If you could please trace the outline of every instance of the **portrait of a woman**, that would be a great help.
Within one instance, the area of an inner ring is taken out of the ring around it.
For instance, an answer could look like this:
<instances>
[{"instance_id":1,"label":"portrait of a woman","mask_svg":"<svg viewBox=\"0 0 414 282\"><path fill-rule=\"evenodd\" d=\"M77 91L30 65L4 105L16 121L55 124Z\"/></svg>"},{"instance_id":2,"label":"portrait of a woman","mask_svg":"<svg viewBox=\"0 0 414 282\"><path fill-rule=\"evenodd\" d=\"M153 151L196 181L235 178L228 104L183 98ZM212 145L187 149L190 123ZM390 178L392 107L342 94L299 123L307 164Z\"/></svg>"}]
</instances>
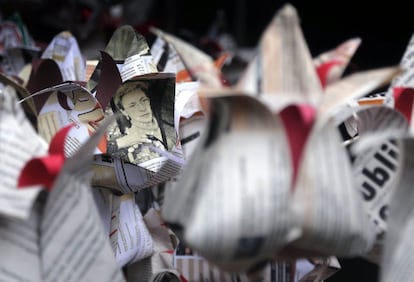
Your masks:
<instances>
[{"instance_id":1,"label":"portrait of a woman","mask_svg":"<svg viewBox=\"0 0 414 282\"><path fill-rule=\"evenodd\" d=\"M138 164L160 156L158 152L154 148L165 150L170 150L176 142L176 136L174 128L174 80L168 79L141 79L137 80L130 80L123 83L111 101L111 108L114 113L118 113L117 125L113 128L109 130L108 139L108 153L114 156L118 156L128 162Z\"/></svg>"}]
</instances>

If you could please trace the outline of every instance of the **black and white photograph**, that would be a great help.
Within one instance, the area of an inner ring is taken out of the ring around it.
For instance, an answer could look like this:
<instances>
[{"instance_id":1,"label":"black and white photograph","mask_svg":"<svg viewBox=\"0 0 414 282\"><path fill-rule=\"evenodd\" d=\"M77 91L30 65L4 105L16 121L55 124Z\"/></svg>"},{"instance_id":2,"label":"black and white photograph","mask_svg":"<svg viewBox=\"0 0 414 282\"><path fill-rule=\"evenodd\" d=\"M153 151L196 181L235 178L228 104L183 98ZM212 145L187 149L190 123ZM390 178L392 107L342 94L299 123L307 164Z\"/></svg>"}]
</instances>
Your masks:
<instances>
[{"instance_id":1,"label":"black and white photograph","mask_svg":"<svg viewBox=\"0 0 414 282\"><path fill-rule=\"evenodd\" d=\"M114 156L118 156L129 163L138 164L161 156L154 148L169 151L174 146L177 137L174 128L174 77L170 78L158 79L137 79L129 80L122 84L113 98L110 104L112 112L117 115L117 121L115 126L111 128L108 134L108 153Z\"/></svg>"}]
</instances>

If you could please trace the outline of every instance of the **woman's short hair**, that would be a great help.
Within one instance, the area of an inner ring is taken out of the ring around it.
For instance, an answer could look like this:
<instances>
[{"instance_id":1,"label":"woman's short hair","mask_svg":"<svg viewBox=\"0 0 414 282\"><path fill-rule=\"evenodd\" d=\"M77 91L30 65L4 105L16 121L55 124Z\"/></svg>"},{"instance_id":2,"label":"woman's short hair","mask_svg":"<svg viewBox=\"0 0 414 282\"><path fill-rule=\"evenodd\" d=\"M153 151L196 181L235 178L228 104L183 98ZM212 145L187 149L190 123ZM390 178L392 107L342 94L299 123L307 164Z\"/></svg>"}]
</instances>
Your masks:
<instances>
[{"instance_id":1,"label":"woman's short hair","mask_svg":"<svg viewBox=\"0 0 414 282\"><path fill-rule=\"evenodd\" d=\"M139 89L142 90L145 95L149 98L150 98L148 94L149 82L145 81L134 81L132 82L126 82L126 84L130 83L134 83L134 88L133 90ZM131 92L123 92L114 97L116 107L119 109L125 110L125 109L122 103L122 100L124 96L130 93Z\"/></svg>"}]
</instances>

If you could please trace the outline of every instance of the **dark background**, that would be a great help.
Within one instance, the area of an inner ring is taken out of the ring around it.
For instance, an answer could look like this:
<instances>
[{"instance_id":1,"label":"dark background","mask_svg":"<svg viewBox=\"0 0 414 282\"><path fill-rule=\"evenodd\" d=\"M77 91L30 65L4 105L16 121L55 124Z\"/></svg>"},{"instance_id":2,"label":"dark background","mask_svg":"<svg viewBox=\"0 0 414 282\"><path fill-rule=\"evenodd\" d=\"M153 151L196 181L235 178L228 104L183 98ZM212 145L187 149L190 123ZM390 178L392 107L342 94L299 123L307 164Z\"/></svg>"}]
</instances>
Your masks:
<instances>
[{"instance_id":1,"label":"dark background","mask_svg":"<svg viewBox=\"0 0 414 282\"><path fill-rule=\"evenodd\" d=\"M97 1L13 0L0 0L0 10L4 19L18 10L33 37L40 42L48 42L60 31L68 29L77 36L81 46L87 46L95 40L107 40L117 25L124 23L131 24L149 38L148 26L155 25L167 31L198 43L197 39L207 35L214 20L220 11L225 17L220 29L233 35L239 46L255 48L263 30L280 7L288 1L252 0L211 0L207 1L191 0L109 1ZM409 1L396 0L392 1L359 1L355 0L341 1L293 1L289 2L295 6L301 19L301 26L312 55L321 53L352 37L361 37L362 43L351 62L350 67L355 71L398 64L414 30L414 22ZM378 268L362 259L341 259L343 269L328 282L358 281L369 282L378 280ZM109 8L117 4L123 4L125 8L124 17L114 18L109 15Z\"/></svg>"},{"instance_id":2,"label":"dark background","mask_svg":"<svg viewBox=\"0 0 414 282\"><path fill-rule=\"evenodd\" d=\"M184 37L196 36L201 37L206 35L219 10L225 15L225 24L223 29L233 35L240 46L255 47L263 30L279 8L288 1L266 0L211 0L207 1L169 0L114 1L106 0L70 0L66 1L44 0L0 0L0 7L4 18L16 11L20 12L31 33L37 40L47 42L61 30L69 29L77 36L81 44L85 44L98 34L103 34L106 40L117 24L124 23L132 24L145 34L148 25L155 25L165 30ZM362 38L362 44L352 60L352 67L356 69L364 69L398 64L414 29L410 2L401 0L387 1L363 1L359 0L337 1L303 1L293 0L289 2L297 8L304 34L312 54L316 55L333 47L345 40L356 36ZM122 4L126 7L123 19L114 19L108 16L108 8L116 4Z\"/></svg>"}]
</instances>

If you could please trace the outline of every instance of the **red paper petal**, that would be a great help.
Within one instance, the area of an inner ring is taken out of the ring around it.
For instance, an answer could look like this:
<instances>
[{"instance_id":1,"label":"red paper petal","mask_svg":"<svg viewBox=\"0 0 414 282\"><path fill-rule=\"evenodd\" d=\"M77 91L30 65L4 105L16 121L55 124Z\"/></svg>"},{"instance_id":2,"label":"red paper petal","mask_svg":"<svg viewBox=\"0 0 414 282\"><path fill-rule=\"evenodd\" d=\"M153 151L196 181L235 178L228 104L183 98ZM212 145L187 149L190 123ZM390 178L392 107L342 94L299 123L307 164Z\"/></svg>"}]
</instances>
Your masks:
<instances>
[{"instance_id":1,"label":"red paper petal","mask_svg":"<svg viewBox=\"0 0 414 282\"><path fill-rule=\"evenodd\" d=\"M49 146L49 154L52 155L59 154L64 155L64 145L65 139L67 135L71 128L72 128L73 124L71 124L59 130L52 139Z\"/></svg>"},{"instance_id":2,"label":"red paper petal","mask_svg":"<svg viewBox=\"0 0 414 282\"><path fill-rule=\"evenodd\" d=\"M324 89L327 83L327 80L329 72L334 66L342 64L342 62L337 60L332 60L334 61L329 61L325 63L322 64L316 68L317 73L321 83L321 84Z\"/></svg>"},{"instance_id":3,"label":"red paper petal","mask_svg":"<svg viewBox=\"0 0 414 282\"><path fill-rule=\"evenodd\" d=\"M20 175L18 182L18 186L19 188L27 186L38 185L42 185L46 187L49 192L53 185L55 179L59 173L64 163L65 159L63 155L51 155L44 157L40 158L36 158L29 161L23 169Z\"/></svg>"},{"instance_id":4,"label":"red paper petal","mask_svg":"<svg viewBox=\"0 0 414 282\"><path fill-rule=\"evenodd\" d=\"M396 87L394 88L393 89L393 93L395 101L395 108L403 114L407 120L409 124L411 123L411 119L412 111L414 96L414 89L412 88L400 87Z\"/></svg>"},{"instance_id":5,"label":"red paper petal","mask_svg":"<svg viewBox=\"0 0 414 282\"><path fill-rule=\"evenodd\" d=\"M285 127L287 134L289 142L290 147L290 151L293 164L293 176L292 187L295 186L299 165L303 150L307 140L307 138L312 128L315 119L316 109L309 105L291 105L281 111L280 115Z\"/></svg>"},{"instance_id":6,"label":"red paper petal","mask_svg":"<svg viewBox=\"0 0 414 282\"><path fill-rule=\"evenodd\" d=\"M63 128L57 132L51 141L49 148L49 155L42 157L38 158L34 158L27 162L25 166L22 170L19 177L18 182L18 188L35 185L42 185L46 187L46 189L50 191L58 174L59 174L64 164L65 159L64 150L64 142L67 135L69 131L73 125L70 125Z\"/></svg>"}]
</instances>

